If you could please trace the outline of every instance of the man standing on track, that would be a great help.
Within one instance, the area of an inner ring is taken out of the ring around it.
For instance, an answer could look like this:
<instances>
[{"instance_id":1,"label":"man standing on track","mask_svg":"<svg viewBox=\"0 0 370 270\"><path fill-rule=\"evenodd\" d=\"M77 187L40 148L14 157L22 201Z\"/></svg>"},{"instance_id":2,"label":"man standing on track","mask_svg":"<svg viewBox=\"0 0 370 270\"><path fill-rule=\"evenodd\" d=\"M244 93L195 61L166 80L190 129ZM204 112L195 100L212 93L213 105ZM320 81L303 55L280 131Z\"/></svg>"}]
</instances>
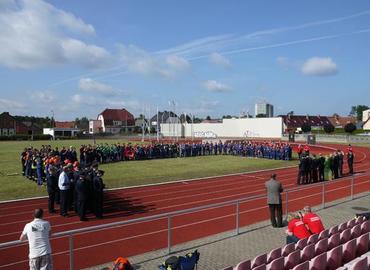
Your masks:
<instances>
[{"instance_id":1,"label":"man standing on track","mask_svg":"<svg viewBox=\"0 0 370 270\"><path fill-rule=\"evenodd\" d=\"M267 202L269 206L270 212L271 223L273 227L281 227L283 226L282 221L282 206L281 193L283 190L283 188L281 184L276 178L276 174L272 174L271 179L265 182L265 186L267 190Z\"/></svg>"},{"instance_id":2,"label":"man standing on track","mask_svg":"<svg viewBox=\"0 0 370 270\"><path fill-rule=\"evenodd\" d=\"M349 169L349 174L353 174L354 172L353 170L354 156L352 149L353 148L349 148L349 150L347 154L347 161Z\"/></svg>"},{"instance_id":3,"label":"man standing on track","mask_svg":"<svg viewBox=\"0 0 370 270\"><path fill-rule=\"evenodd\" d=\"M52 270L53 268L51 254L51 247L50 243L49 238L51 234L50 223L42 219L43 215L43 209L36 209L34 212L34 220L26 224L20 238L21 241L28 239L29 245L29 264L30 270Z\"/></svg>"},{"instance_id":4,"label":"man standing on track","mask_svg":"<svg viewBox=\"0 0 370 270\"><path fill-rule=\"evenodd\" d=\"M62 172L59 177L58 185L60 190L60 215L66 217L68 216L68 203L70 187L70 181L68 176L68 172L69 172L71 168L71 164L67 164L69 165L64 166Z\"/></svg>"}]
</instances>

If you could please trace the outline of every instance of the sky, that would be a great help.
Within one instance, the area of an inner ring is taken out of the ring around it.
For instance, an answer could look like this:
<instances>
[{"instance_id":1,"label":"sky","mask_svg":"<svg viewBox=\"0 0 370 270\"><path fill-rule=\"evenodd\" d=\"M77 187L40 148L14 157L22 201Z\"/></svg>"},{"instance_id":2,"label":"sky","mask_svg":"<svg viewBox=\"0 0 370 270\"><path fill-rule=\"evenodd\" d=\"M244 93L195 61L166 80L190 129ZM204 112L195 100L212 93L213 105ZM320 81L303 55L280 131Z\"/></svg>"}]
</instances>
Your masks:
<instances>
[{"instance_id":1,"label":"sky","mask_svg":"<svg viewBox=\"0 0 370 270\"><path fill-rule=\"evenodd\" d=\"M326 0L299 1L187 0L180 1L164 0L149 1L139 0L77 0L73 1L57 0L0 0L0 111L7 111L14 115L53 116L58 120L70 120L85 116L93 120L106 108L125 108L136 116L140 114L151 116L158 110L172 110L179 114L184 113L201 117L209 116L216 118L226 115L254 114L254 103L267 102L274 105L275 115L285 114L293 110L295 114L330 115L334 114L348 115L351 106L359 104L370 105L370 4L369 0L346 1Z\"/></svg>"}]
</instances>

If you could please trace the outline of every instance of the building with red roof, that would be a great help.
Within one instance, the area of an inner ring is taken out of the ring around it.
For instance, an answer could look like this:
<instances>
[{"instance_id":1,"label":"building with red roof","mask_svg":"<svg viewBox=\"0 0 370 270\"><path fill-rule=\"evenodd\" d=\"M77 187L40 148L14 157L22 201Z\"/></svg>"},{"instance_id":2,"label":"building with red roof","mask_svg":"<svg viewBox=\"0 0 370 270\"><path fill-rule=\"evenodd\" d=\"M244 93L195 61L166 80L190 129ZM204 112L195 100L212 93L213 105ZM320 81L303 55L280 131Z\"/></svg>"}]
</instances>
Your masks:
<instances>
[{"instance_id":1,"label":"building with red roof","mask_svg":"<svg viewBox=\"0 0 370 270\"><path fill-rule=\"evenodd\" d=\"M94 120L90 122L89 132L92 133L100 132L116 134L122 132L133 132L135 124L135 119L133 115L124 108L120 109L107 109L102 112L98 115L97 121Z\"/></svg>"},{"instance_id":2,"label":"building with red roof","mask_svg":"<svg viewBox=\"0 0 370 270\"><path fill-rule=\"evenodd\" d=\"M75 122L73 121L55 121L55 128L76 128Z\"/></svg>"}]
</instances>

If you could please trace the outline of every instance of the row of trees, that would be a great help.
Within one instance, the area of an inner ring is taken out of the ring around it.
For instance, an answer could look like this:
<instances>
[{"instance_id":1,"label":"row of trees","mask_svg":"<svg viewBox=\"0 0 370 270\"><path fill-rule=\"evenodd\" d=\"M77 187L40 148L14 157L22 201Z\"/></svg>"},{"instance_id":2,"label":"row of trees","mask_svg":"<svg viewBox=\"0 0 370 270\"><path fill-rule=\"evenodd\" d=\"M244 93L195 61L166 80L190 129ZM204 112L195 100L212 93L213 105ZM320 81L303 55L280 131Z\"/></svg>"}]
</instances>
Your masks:
<instances>
[{"instance_id":1,"label":"row of trees","mask_svg":"<svg viewBox=\"0 0 370 270\"><path fill-rule=\"evenodd\" d=\"M344 131L347 133L353 133L356 129L356 125L352 123L347 123L344 127ZM323 127L324 131L329 134L334 132L335 128L333 125L329 124L325 124ZM311 126L307 124L303 124L301 128L302 132L307 133L311 131Z\"/></svg>"}]
</instances>

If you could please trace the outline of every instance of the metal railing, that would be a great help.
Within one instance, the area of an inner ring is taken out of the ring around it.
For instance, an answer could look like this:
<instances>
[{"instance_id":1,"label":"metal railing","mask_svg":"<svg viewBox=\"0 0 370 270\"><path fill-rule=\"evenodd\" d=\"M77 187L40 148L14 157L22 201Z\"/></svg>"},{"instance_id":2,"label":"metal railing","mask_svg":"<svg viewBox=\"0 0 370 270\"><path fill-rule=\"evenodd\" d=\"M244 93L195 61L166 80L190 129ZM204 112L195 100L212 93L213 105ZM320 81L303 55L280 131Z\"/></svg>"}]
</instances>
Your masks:
<instances>
[{"instance_id":1,"label":"metal railing","mask_svg":"<svg viewBox=\"0 0 370 270\"><path fill-rule=\"evenodd\" d=\"M253 200L266 198L265 194L218 203L181 210L145 217L99 225L52 234L52 239L63 237L68 237L68 241L69 265L71 270L75 269L74 250L74 239L77 234L115 228L121 226L151 221L163 219L167 219L167 254L171 253L171 249L173 245L172 241L173 225L173 218L180 215L193 213L206 210L227 206L235 206L235 235L240 234L240 220L241 215L240 206L243 203L253 201ZM355 186L367 183L370 183L370 179L356 184L355 181L355 175L350 176L331 181L326 181L308 185L293 188L285 190L283 196L285 203L285 215L287 215L290 208L291 208L290 204L294 204L294 200L290 200L290 194L297 192L302 192L305 190L321 187L321 192L319 193L312 194L312 196L321 196L321 201L316 205L311 205L322 209L326 207L327 186L336 183L341 183L349 181L349 184L339 188L338 189L350 188L349 196L342 197L342 198L351 200L355 199ZM17 246L25 243L18 240L0 244L0 250ZM361 177L370 176L370 173L365 173L361 174L357 174L356 177Z\"/></svg>"}]
</instances>

